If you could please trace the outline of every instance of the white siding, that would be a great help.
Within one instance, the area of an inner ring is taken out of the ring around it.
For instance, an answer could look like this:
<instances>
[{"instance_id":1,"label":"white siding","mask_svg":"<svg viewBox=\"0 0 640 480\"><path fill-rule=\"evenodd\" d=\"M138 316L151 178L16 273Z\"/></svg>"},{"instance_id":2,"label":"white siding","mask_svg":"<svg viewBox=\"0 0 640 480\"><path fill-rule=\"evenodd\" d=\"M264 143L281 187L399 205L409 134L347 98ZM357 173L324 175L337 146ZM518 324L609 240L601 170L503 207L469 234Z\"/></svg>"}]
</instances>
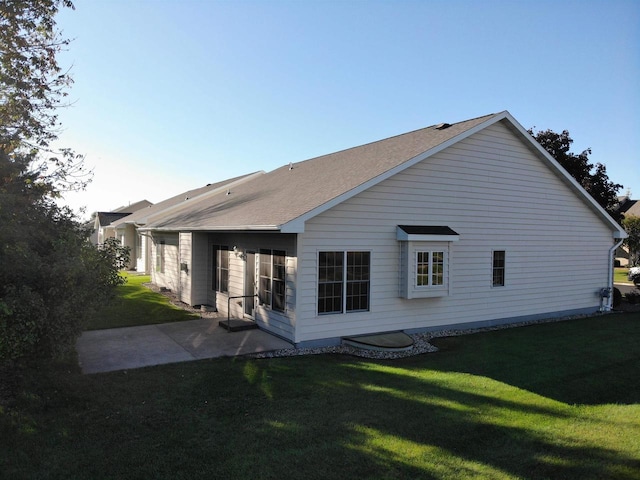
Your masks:
<instances>
[{"instance_id":1,"label":"white siding","mask_svg":"<svg viewBox=\"0 0 640 480\"><path fill-rule=\"evenodd\" d=\"M595 311L599 305L598 290L607 285L608 250L612 244L612 232L572 190L502 124L495 124L337 206L307 222L299 243L297 324L295 342L373 332L432 327L467 322L496 320L591 308ZM395 239L396 225L447 225L460 234L460 241L449 243L449 295L437 298L399 299L400 242ZM318 316L316 312L317 294L317 252L324 250L371 250L371 295L369 312ZM506 250L506 287L492 287L492 250Z\"/></svg>"},{"instance_id":2,"label":"white siding","mask_svg":"<svg viewBox=\"0 0 640 480\"><path fill-rule=\"evenodd\" d=\"M140 253L140 257L136 258L136 271L143 273L149 273L149 257L150 253L149 244L149 238L145 235L140 235L136 241L140 243L138 247ZM132 256L136 256L135 252ZM138 235L137 230L135 235Z\"/></svg>"},{"instance_id":3,"label":"white siding","mask_svg":"<svg viewBox=\"0 0 640 480\"><path fill-rule=\"evenodd\" d=\"M168 233L166 234L157 234L153 236L152 253L152 263L151 268L152 280L157 286L164 287L176 292L179 292L178 251L178 234ZM165 258L164 273L160 272L156 269L156 255L161 241L165 241Z\"/></svg>"},{"instance_id":4,"label":"white siding","mask_svg":"<svg viewBox=\"0 0 640 480\"><path fill-rule=\"evenodd\" d=\"M192 284L189 303L192 305L205 303L213 305L225 316L229 305L232 317L242 318L244 314L242 299L234 299L229 302L229 297L245 296L245 277L247 265L246 252L255 252L256 265L259 261L260 249L281 250L286 252L286 305L285 312L277 312L266 306L255 305L253 318L261 328L293 341L293 327L295 320L295 287L297 263L295 235L269 234L223 233L197 233L192 234L191 266L189 280ZM213 264L212 251L214 246L229 246L229 295L213 291ZM256 282L259 281L257 266L254 264ZM237 252L231 251L235 245ZM183 275L183 282L188 280ZM187 255L186 249L182 255Z\"/></svg>"},{"instance_id":5,"label":"white siding","mask_svg":"<svg viewBox=\"0 0 640 480\"><path fill-rule=\"evenodd\" d=\"M178 267L179 269L180 285L179 290L180 300L188 304L192 304L191 300L192 294L192 284L191 280L192 270L192 232L181 232L179 235L179 249L180 253L178 261L179 263Z\"/></svg>"}]
</instances>

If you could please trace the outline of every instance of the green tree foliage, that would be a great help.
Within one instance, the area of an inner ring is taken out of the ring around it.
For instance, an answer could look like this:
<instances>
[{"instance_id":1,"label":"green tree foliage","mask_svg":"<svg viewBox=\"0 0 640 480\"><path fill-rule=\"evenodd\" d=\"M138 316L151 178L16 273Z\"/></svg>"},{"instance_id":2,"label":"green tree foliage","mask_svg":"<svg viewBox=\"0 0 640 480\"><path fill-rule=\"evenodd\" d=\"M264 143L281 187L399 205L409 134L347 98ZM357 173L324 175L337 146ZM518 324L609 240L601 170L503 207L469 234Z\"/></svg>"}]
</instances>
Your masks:
<instances>
[{"instance_id":1,"label":"green tree foliage","mask_svg":"<svg viewBox=\"0 0 640 480\"><path fill-rule=\"evenodd\" d=\"M590 148L578 154L570 152L571 145L573 141L567 129L558 134L550 129L536 132L532 129L527 130L549 154L556 159L569 174L608 212L615 218L619 217L615 211L617 203L617 193L623 186L612 182L608 178L605 165L598 162L595 166L589 162Z\"/></svg>"},{"instance_id":2,"label":"green tree foliage","mask_svg":"<svg viewBox=\"0 0 640 480\"><path fill-rule=\"evenodd\" d=\"M69 43L60 37L54 18L60 7L72 7L70 0L0 0L0 361L26 357L63 357L71 352L88 314L112 295L114 286L122 282L117 273L118 261L110 249L98 250L87 241L88 232L84 231L69 209L60 207L53 201L64 189L84 187L87 179L83 174L82 158L68 149L53 151L50 144L57 139L58 121L55 110L62 106L72 79L57 65L56 54Z\"/></svg>"},{"instance_id":3,"label":"green tree foliage","mask_svg":"<svg viewBox=\"0 0 640 480\"><path fill-rule=\"evenodd\" d=\"M624 245L629 249L630 261L630 266L636 266L640 264L640 217L631 215L624 217L621 223L629 237L624 240Z\"/></svg>"}]
</instances>

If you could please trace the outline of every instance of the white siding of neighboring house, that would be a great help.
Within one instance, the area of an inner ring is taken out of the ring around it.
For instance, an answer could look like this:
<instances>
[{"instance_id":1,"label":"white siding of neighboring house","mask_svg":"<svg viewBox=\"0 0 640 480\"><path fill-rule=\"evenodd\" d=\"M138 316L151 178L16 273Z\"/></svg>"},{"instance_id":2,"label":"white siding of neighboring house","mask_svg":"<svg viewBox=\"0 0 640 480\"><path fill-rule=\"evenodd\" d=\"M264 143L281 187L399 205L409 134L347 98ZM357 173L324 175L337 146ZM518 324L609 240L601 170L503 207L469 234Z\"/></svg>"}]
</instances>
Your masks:
<instances>
[{"instance_id":1,"label":"white siding of neighboring house","mask_svg":"<svg viewBox=\"0 0 640 480\"><path fill-rule=\"evenodd\" d=\"M166 233L164 234L154 234L152 248L151 270L152 282L160 287L165 287L175 292L179 292L179 286L178 233ZM156 264L157 254L161 241L165 241L165 252L164 273L157 270Z\"/></svg>"},{"instance_id":2,"label":"white siding of neighboring house","mask_svg":"<svg viewBox=\"0 0 640 480\"><path fill-rule=\"evenodd\" d=\"M136 256L135 261L136 271L142 273L149 273L149 258L150 252L149 243L149 239L146 234L142 235L138 234L136 229L136 251L132 252L132 256Z\"/></svg>"},{"instance_id":3,"label":"white siding of neighboring house","mask_svg":"<svg viewBox=\"0 0 640 480\"><path fill-rule=\"evenodd\" d=\"M192 264L192 232L179 232L179 254L178 265L180 281L180 285L178 289L181 301L191 305L192 285L190 276L191 276L193 272L191 268Z\"/></svg>"},{"instance_id":4,"label":"white siding of neighboring house","mask_svg":"<svg viewBox=\"0 0 640 480\"><path fill-rule=\"evenodd\" d=\"M572 190L502 124L495 124L308 221L298 243L299 260L295 343L364 333L429 328L446 325L545 315L589 309L595 311L599 306L598 289L607 286L608 250L613 245L612 232ZM460 241L449 243L449 295L445 297L405 299L399 296L400 242L396 240L396 225L447 225L460 234ZM317 316L317 253L330 250L371 250L371 295L369 312ZM492 250L506 250L506 287L492 287Z\"/></svg>"},{"instance_id":5,"label":"white siding of neighboring house","mask_svg":"<svg viewBox=\"0 0 640 480\"><path fill-rule=\"evenodd\" d=\"M136 268L137 262L136 253L137 237L137 233L134 225L129 224L125 224L124 228L119 228L116 233L123 247L129 247L130 251L130 259L127 269Z\"/></svg>"}]
</instances>

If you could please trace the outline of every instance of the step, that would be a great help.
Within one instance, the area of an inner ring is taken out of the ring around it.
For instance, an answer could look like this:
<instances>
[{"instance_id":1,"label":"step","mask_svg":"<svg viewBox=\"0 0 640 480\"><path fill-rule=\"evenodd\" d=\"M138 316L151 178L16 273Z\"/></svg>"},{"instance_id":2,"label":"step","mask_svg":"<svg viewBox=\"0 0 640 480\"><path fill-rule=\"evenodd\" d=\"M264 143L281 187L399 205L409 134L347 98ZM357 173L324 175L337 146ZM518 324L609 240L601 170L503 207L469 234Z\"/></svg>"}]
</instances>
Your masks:
<instances>
[{"instance_id":1,"label":"step","mask_svg":"<svg viewBox=\"0 0 640 480\"><path fill-rule=\"evenodd\" d=\"M254 321L242 319L232 319L228 320L224 319L219 321L219 326L231 332L244 331L258 328L257 324Z\"/></svg>"},{"instance_id":2,"label":"step","mask_svg":"<svg viewBox=\"0 0 640 480\"><path fill-rule=\"evenodd\" d=\"M342 338L343 343L357 348L381 351L402 351L411 349L414 343L412 338L403 332L389 332L380 334L362 335Z\"/></svg>"}]
</instances>

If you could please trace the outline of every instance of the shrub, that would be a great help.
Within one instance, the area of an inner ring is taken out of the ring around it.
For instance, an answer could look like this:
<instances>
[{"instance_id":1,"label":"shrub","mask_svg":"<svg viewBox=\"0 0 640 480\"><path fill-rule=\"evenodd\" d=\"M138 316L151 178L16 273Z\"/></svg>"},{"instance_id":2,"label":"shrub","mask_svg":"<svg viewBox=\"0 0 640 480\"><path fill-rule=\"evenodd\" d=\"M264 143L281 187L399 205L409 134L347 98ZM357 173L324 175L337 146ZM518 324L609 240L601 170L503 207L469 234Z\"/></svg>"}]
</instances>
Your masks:
<instances>
[{"instance_id":1,"label":"shrub","mask_svg":"<svg viewBox=\"0 0 640 480\"><path fill-rule=\"evenodd\" d=\"M636 291L628 292L625 296L625 298L629 303L634 304L640 303L640 292Z\"/></svg>"},{"instance_id":2,"label":"shrub","mask_svg":"<svg viewBox=\"0 0 640 480\"><path fill-rule=\"evenodd\" d=\"M613 290L613 303L612 305L614 309L618 308L620 305L622 301L622 295L619 289L614 287Z\"/></svg>"}]
</instances>

